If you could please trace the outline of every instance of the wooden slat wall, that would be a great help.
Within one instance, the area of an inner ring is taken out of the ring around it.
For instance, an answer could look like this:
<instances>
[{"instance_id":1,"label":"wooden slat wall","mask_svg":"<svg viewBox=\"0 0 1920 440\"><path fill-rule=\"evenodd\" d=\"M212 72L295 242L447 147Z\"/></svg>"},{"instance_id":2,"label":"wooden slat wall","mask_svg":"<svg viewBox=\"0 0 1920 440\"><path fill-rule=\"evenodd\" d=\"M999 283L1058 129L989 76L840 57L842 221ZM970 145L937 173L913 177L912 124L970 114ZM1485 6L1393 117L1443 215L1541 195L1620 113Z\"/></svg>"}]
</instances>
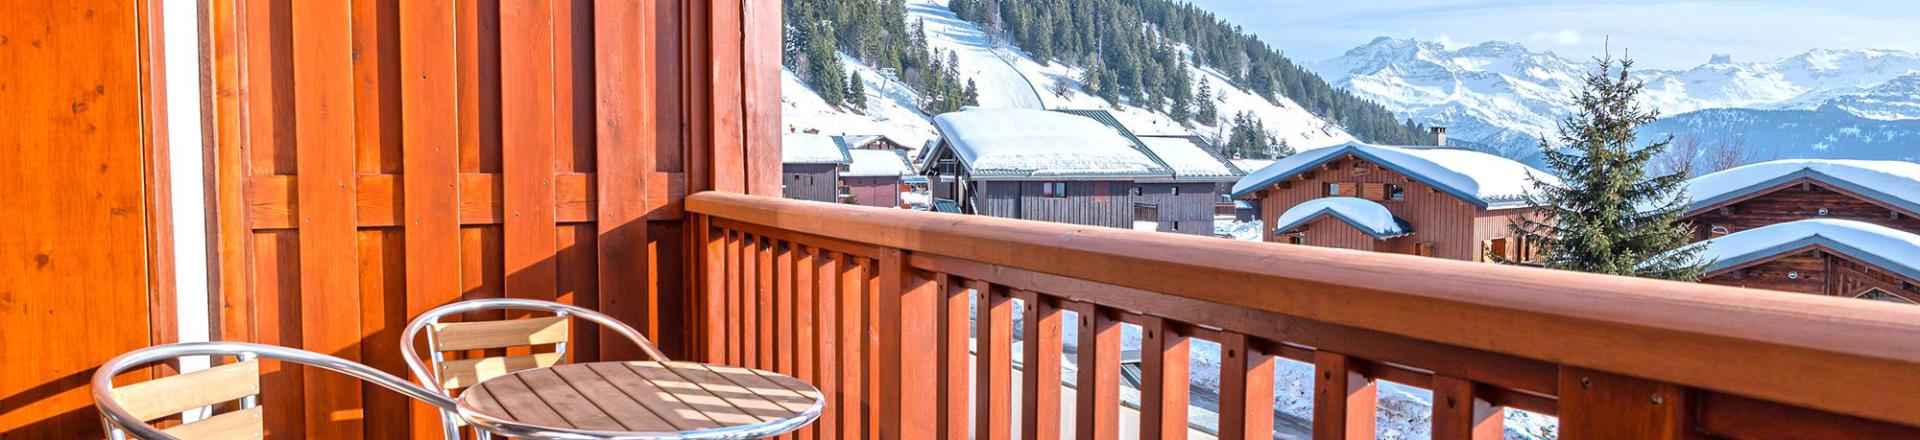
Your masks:
<instances>
[{"instance_id":1,"label":"wooden slat wall","mask_svg":"<svg viewBox=\"0 0 1920 440\"><path fill-rule=\"evenodd\" d=\"M216 0L208 2L211 57L214 207L220 252L217 339L277 344L324 351L404 375L397 338L411 316L459 299L510 297L547 299L599 308L636 326L676 357L692 354L687 288L702 288L703 280L690 280L680 199L691 189L722 189L767 194L778 190L777 100L778 2L699 4L605 0L538 0L311 2ZM267 362L263 383L270 438L374 438L410 431L418 438L438 438L438 413L330 374L313 374ZM573 330L573 360L639 358L637 348L584 324ZM499 313L477 313L466 319L499 319Z\"/></svg>"}]
</instances>

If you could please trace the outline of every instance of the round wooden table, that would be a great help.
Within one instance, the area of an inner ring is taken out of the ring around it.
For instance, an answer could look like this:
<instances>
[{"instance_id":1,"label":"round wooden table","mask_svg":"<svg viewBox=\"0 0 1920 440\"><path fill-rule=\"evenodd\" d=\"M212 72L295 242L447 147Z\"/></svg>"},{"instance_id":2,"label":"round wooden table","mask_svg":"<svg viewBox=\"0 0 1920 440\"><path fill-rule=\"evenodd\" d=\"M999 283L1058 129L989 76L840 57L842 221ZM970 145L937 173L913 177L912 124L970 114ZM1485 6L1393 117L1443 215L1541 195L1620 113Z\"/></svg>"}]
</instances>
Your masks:
<instances>
[{"instance_id":1,"label":"round wooden table","mask_svg":"<svg viewBox=\"0 0 1920 440\"><path fill-rule=\"evenodd\" d=\"M478 428L495 434L519 438L564 439L732 439L769 437L798 429L818 418L824 405L819 389L796 379L775 373L736 367L686 362L601 362L562 365L525 370L488 379L468 389L457 399L460 416Z\"/></svg>"}]
</instances>

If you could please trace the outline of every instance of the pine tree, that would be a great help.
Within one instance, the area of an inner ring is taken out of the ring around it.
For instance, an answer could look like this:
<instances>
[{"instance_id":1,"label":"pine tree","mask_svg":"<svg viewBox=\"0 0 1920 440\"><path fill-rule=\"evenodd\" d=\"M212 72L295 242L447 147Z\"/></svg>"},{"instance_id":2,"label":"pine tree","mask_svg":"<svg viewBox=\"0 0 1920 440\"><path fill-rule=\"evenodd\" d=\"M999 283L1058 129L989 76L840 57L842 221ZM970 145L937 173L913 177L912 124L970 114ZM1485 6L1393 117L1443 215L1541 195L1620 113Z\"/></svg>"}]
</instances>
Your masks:
<instances>
[{"instance_id":1,"label":"pine tree","mask_svg":"<svg viewBox=\"0 0 1920 440\"><path fill-rule=\"evenodd\" d=\"M968 79L962 95L964 105L969 106L979 106L979 92L975 83L972 79Z\"/></svg>"},{"instance_id":2,"label":"pine tree","mask_svg":"<svg viewBox=\"0 0 1920 440\"><path fill-rule=\"evenodd\" d=\"M845 101L844 72L836 54L836 43L830 25L817 23L810 33L809 44L806 51L809 67L807 77L810 86L829 104L837 106Z\"/></svg>"},{"instance_id":3,"label":"pine tree","mask_svg":"<svg viewBox=\"0 0 1920 440\"><path fill-rule=\"evenodd\" d=\"M1214 101L1213 94L1210 85L1210 81L1202 78L1195 100L1197 104L1197 117L1200 122L1210 126L1218 124L1219 116L1217 103Z\"/></svg>"},{"instance_id":4,"label":"pine tree","mask_svg":"<svg viewBox=\"0 0 1920 440\"><path fill-rule=\"evenodd\" d=\"M854 72L850 77L847 90L848 101L854 108L864 110L867 104L864 82L862 77L859 72Z\"/></svg>"},{"instance_id":5,"label":"pine tree","mask_svg":"<svg viewBox=\"0 0 1920 440\"><path fill-rule=\"evenodd\" d=\"M1697 256L1701 248L1689 245L1692 226L1679 220L1689 202L1681 192L1687 172L1649 177L1647 163L1666 152L1672 137L1639 148L1635 133L1637 127L1657 120L1658 111L1643 109L1634 102L1645 84L1629 77L1631 59L1613 60L1610 56L1601 58L1597 70L1583 77L1584 88L1573 97L1579 109L1560 123L1557 146L1544 139L1539 144L1548 165L1565 178L1559 186L1533 177L1535 192L1527 200L1535 206L1533 218L1518 219L1511 228L1542 248L1548 267L1589 272L1688 281L1697 280L1706 264Z\"/></svg>"}]
</instances>

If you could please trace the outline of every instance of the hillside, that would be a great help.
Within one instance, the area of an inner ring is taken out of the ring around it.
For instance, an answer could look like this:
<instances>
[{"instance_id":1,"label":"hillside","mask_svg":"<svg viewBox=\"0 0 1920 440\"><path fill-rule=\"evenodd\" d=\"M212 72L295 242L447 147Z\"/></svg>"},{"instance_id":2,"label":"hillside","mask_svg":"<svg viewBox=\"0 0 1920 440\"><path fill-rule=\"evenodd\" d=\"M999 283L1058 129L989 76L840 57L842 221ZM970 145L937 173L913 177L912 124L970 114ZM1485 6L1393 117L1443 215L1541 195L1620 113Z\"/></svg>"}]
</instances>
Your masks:
<instances>
[{"instance_id":1,"label":"hillside","mask_svg":"<svg viewBox=\"0 0 1920 440\"><path fill-rule=\"evenodd\" d=\"M1149 110L1136 105L1130 97L1118 97L1117 103L1087 92L1081 79L1086 77L1087 69L1056 62L1041 64L1032 54L986 32L975 23L960 19L943 0L906 0L903 5L909 29L922 26L928 51L956 60L959 79L977 84L979 106L1067 109L1107 108L1131 129L1143 134L1195 134L1223 144L1227 128L1223 124L1179 123L1165 110ZM861 79L866 105L830 105L813 86L792 69L783 72L784 125L795 131L815 130L827 134L885 134L916 148L935 136L930 121L931 115L920 109L926 98L897 73L890 74L847 53L837 55L841 72L850 79L856 72ZM1189 77L1208 84L1222 120L1244 111L1257 116L1278 141L1299 150L1350 141L1355 137L1284 96L1269 101L1248 90L1230 85L1229 74L1184 62ZM1193 53L1184 46L1175 46L1180 56L1191 61ZM1066 81L1064 90L1055 86Z\"/></svg>"}]
</instances>

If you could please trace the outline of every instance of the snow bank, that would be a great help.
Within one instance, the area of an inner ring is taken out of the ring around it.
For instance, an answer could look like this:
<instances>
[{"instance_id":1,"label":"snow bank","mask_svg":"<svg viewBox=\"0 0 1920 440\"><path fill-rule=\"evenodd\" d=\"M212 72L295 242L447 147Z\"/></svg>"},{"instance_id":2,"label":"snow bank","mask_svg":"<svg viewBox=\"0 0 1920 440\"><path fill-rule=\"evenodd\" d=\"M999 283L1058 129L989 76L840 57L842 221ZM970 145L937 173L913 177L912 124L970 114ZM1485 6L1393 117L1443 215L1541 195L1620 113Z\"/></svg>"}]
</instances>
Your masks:
<instances>
[{"instance_id":1,"label":"snow bank","mask_svg":"<svg viewBox=\"0 0 1920 440\"><path fill-rule=\"evenodd\" d=\"M1920 164L1897 161L1811 159L1795 159L1770 161L1742 166L1697 177L1688 181L1686 194L1693 200L1688 211L1704 209L1750 193L1801 178L1809 178L1920 212Z\"/></svg>"},{"instance_id":2,"label":"snow bank","mask_svg":"<svg viewBox=\"0 0 1920 440\"><path fill-rule=\"evenodd\" d=\"M1147 148L1173 171L1177 177L1230 177L1235 175L1232 169L1220 158L1206 151L1201 145L1186 137L1154 136L1137 136Z\"/></svg>"},{"instance_id":3,"label":"snow bank","mask_svg":"<svg viewBox=\"0 0 1920 440\"><path fill-rule=\"evenodd\" d=\"M904 157L897 152L890 150L878 150L855 149L847 151L852 161L848 168L840 174L844 177L890 177L910 175L914 174Z\"/></svg>"},{"instance_id":4,"label":"snow bank","mask_svg":"<svg viewBox=\"0 0 1920 440\"><path fill-rule=\"evenodd\" d=\"M1287 157L1257 171L1251 171L1234 186L1233 197L1240 197L1350 153L1407 175L1411 179L1428 184L1485 207L1516 207L1525 205L1525 195L1533 192L1533 178L1557 185L1559 180L1546 172L1507 158L1469 150L1441 148L1383 146L1352 142L1340 146L1310 150Z\"/></svg>"},{"instance_id":5,"label":"snow bank","mask_svg":"<svg viewBox=\"0 0 1920 440\"><path fill-rule=\"evenodd\" d=\"M1276 233L1283 233L1326 215L1330 215L1354 226L1376 238L1383 239L1409 235L1413 232L1406 222L1397 218L1385 207L1373 201L1351 197L1327 197L1308 201L1292 207L1276 219Z\"/></svg>"},{"instance_id":6,"label":"snow bank","mask_svg":"<svg viewBox=\"0 0 1920 440\"><path fill-rule=\"evenodd\" d=\"M1021 109L971 109L963 111L947 113L934 118L934 123L948 144L975 175L1020 175L1043 176L1099 175L1163 175L1167 172L1139 150L1116 130L1090 118L1050 111Z\"/></svg>"},{"instance_id":7,"label":"snow bank","mask_svg":"<svg viewBox=\"0 0 1920 440\"><path fill-rule=\"evenodd\" d=\"M1702 242L1701 259L1712 261L1709 272L1735 267L1813 245L1820 245L1853 258L1868 262L1908 277L1920 278L1920 235L1859 221L1832 219L1809 219L1771 225L1730 234Z\"/></svg>"},{"instance_id":8,"label":"snow bank","mask_svg":"<svg viewBox=\"0 0 1920 440\"><path fill-rule=\"evenodd\" d=\"M1231 217L1222 217L1215 220L1214 234L1230 237L1235 240L1258 242L1262 241L1262 220L1255 220L1243 222L1235 220Z\"/></svg>"},{"instance_id":9,"label":"snow bank","mask_svg":"<svg viewBox=\"0 0 1920 440\"><path fill-rule=\"evenodd\" d=\"M782 143L782 162L788 164L845 164L851 161L847 151L843 149L829 136L800 133L791 133L783 135Z\"/></svg>"}]
</instances>

